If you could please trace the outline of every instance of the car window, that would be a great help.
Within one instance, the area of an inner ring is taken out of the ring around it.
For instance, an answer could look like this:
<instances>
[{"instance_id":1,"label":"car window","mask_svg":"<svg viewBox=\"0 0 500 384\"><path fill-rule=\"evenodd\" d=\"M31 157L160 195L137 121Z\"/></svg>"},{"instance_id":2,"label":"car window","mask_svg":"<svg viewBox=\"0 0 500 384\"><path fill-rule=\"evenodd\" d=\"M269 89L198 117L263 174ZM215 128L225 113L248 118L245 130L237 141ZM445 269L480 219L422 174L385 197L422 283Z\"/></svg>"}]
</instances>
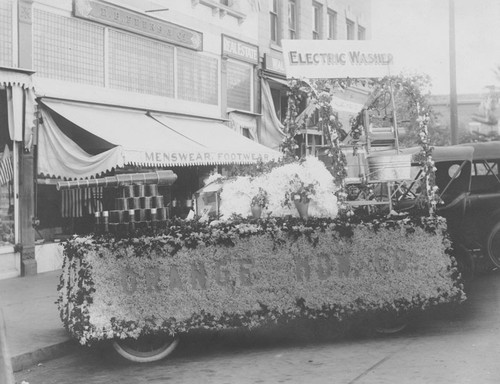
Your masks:
<instances>
[{"instance_id":1,"label":"car window","mask_svg":"<svg viewBox=\"0 0 500 384\"><path fill-rule=\"evenodd\" d=\"M498 174L498 165L496 162L486 161L481 161L479 162L475 162L474 165L474 175L477 176Z\"/></svg>"},{"instance_id":2,"label":"car window","mask_svg":"<svg viewBox=\"0 0 500 384\"><path fill-rule=\"evenodd\" d=\"M492 192L500 190L500 182L499 169L498 162L494 161L485 161L483 160L474 162L473 171L473 175L471 181L471 192Z\"/></svg>"},{"instance_id":3,"label":"car window","mask_svg":"<svg viewBox=\"0 0 500 384\"><path fill-rule=\"evenodd\" d=\"M458 161L448 161L444 162L437 162L435 175L436 179L436 185L438 186L441 197L445 203L448 203L462 193L468 192L471 167L471 163Z\"/></svg>"}]
</instances>

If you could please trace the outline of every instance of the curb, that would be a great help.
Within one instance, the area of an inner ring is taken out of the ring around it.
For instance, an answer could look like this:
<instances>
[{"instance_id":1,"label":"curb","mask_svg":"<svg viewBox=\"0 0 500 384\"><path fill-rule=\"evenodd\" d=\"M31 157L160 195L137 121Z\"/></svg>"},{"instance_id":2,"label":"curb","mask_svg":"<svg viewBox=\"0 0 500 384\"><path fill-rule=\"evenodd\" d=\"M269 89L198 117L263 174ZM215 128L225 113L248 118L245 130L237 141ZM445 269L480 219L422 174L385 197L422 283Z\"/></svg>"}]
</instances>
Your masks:
<instances>
[{"instance_id":1,"label":"curb","mask_svg":"<svg viewBox=\"0 0 500 384\"><path fill-rule=\"evenodd\" d=\"M13 370L6 340L5 325L3 313L2 309L0 307L0 382L3 384L14 384Z\"/></svg>"},{"instance_id":2,"label":"curb","mask_svg":"<svg viewBox=\"0 0 500 384\"><path fill-rule=\"evenodd\" d=\"M22 370L36 366L38 363L61 357L69 353L75 352L78 346L77 342L73 340L69 340L60 343L38 349L34 351L11 357L12 366L14 372L18 372Z\"/></svg>"}]
</instances>

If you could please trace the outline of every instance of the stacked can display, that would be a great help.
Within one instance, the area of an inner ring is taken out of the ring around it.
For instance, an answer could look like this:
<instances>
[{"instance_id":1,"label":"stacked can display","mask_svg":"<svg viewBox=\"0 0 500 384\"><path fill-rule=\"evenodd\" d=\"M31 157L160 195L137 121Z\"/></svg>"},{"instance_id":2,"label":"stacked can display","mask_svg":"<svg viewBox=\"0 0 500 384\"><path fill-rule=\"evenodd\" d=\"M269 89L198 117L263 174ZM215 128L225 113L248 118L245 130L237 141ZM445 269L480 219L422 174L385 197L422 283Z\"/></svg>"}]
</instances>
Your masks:
<instances>
[{"instance_id":1,"label":"stacked can display","mask_svg":"<svg viewBox=\"0 0 500 384\"><path fill-rule=\"evenodd\" d=\"M138 229L156 226L158 222L164 221L169 218L169 212L164 202L164 196L159 193L157 184L135 184L117 187L117 196L114 200L114 209L109 211L95 212L96 232L128 233Z\"/></svg>"}]
</instances>

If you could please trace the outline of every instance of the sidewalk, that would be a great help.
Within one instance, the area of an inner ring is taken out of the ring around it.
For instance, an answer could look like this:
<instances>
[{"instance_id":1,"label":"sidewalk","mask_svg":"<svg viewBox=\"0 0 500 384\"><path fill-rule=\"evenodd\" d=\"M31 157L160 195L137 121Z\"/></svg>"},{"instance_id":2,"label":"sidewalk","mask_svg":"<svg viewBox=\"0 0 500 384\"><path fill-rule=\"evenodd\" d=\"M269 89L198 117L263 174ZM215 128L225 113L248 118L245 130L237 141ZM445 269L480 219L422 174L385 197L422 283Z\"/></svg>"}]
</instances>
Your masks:
<instances>
[{"instance_id":1,"label":"sidewalk","mask_svg":"<svg viewBox=\"0 0 500 384\"><path fill-rule=\"evenodd\" d=\"M40 362L68 353L76 344L70 338L63 326L55 302L57 298L57 286L59 279L60 271L53 271L30 277L22 277L0 280L0 307L4 314L6 327L7 345L12 361L13 370L18 371L35 365Z\"/></svg>"}]
</instances>

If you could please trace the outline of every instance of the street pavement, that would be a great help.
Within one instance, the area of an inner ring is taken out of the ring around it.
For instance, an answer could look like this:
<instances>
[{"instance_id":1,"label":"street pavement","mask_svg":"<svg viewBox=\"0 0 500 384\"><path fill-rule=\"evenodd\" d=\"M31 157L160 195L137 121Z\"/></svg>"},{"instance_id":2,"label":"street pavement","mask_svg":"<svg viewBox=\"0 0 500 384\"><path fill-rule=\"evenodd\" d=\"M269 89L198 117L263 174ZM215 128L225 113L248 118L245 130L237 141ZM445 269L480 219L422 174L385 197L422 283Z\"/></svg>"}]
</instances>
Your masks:
<instances>
[{"instance_id":1,"label":"street pavement","mask_svg":"<svg viewBox=\"0 0 500 384\"><path fill-rule=\"evenodd\" d=\"M184 336L177 350L163 361L145 364L131 363L118 356L109 345L105 344L92 348L82 347L64 357L52 360L15 373L16 382L35 384L82 383L300 383L316 383L375 384L379 383L438 384L495 384L500 382L500 331L500 272L496 272L476 278L467 290L468 300L458 308L444 312L433 312L419 318L404 332L392 336L340 331L323 321L305 321L278 328L248 331L238 330L223 332L196 332Z\"/></svg>"},{"instance_id":2,"label":"street pavement","mask_svg":"<svg viewBox=\"0 0 500 384\"><path fill-rule=\"evenodd\" d=\"M59 281L60 270L27 277L22 277L0 280L0 308L3 312L5 320L7 345L12 361L12 366L15 371L34 365L38 362L60 356L72 350L77 343L73 342L63 327L55 302L57 298L57 285Z\"/></svg>"}]
</instances>

